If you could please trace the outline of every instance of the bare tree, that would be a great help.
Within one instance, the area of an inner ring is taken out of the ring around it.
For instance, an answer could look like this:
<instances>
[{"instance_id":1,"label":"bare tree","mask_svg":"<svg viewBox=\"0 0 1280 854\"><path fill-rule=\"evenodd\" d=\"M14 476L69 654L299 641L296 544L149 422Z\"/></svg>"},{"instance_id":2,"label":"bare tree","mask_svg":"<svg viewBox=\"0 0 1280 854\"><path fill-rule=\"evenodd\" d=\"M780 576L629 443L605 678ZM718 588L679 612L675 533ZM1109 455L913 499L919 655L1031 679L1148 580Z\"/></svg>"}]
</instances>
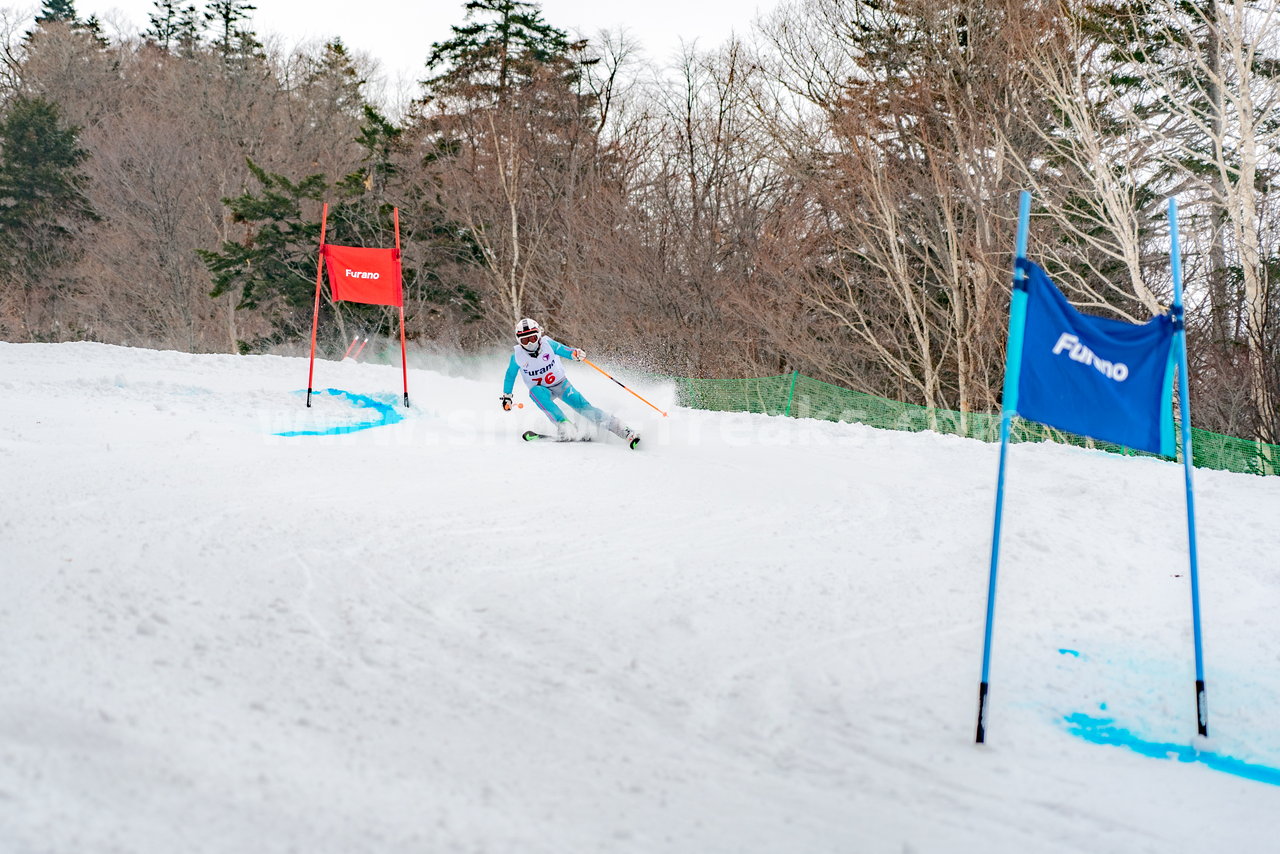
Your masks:
<instances>
[{"instance_id":1,"label":"bare tree","mask_svg":"<svg viewBox=\"0 0 1280 854\"><path fill-rule=\"evenodd\" d=\"M1026 41L1038 47L1025 53L1025 71L1036 81L1043 100L1040 110L1013 129L1025 139L1029 133L1039 145L1029 147L1015 139L1002 139L1004 151L1015 163L1018 175L1035 199L1037 232L1033 250L1053 271L1078 305L1139 322L1160 311L1168 287L1153 288L1152 275L1167 285L1167 256L1152 264L1152 228L1163 214L1160 196L1151 190L1151 181L1160 171L1160 145L1137 124L1115 120L1109 109L1125 94L1108 84L1113 65L1105 55L1107 46L1088 36L1064 14L1016 22L1027 27Z\"/></svg>"},{"instance_id":2,"label":"bare tree","mask_svg":"<svg viewBox=\"0 0 1280 854\"><path fill-rule=\"evenodd\" d=\"M809 198L791 220L791 241L809 249L777 273L781 283L799 288L799 297L828 330L818 373L868 391L902 397L931 406L955 406L963 412L991 410L997 393L1003 312L1007 302L1010 219L1018 178L1005 141L1027 144L1019 124L1036 95L1021 69L1024 4L906 0L887 4L816 0L783 10L767 27L776 57L772 73L779 86L820 110L822 124L800 121L796 112L776 122L776 145ZM801 142L788 136L807 131Z\"/></svg>"}]
</instances>

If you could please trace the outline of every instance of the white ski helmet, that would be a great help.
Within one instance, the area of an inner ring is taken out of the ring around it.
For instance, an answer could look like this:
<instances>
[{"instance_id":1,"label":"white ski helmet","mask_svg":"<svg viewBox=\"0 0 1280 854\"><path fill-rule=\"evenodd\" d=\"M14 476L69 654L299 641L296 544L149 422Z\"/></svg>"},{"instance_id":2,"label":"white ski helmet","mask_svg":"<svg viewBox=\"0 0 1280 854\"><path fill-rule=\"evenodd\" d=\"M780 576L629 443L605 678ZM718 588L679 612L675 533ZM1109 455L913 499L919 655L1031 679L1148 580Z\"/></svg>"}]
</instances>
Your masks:
<instances>
[{"instance_id":1,"label":"white ski helmet","mask_svg":"<svg viewBox=\"0 0 1280 854\"><path fill-rule=\"evenodd\" d=\"M540 346L541 332L539 325L535 320L528 318L523 318L516 324L515 335L520 346L530 353L536 353Z\"/></svg>"}]
</instances>

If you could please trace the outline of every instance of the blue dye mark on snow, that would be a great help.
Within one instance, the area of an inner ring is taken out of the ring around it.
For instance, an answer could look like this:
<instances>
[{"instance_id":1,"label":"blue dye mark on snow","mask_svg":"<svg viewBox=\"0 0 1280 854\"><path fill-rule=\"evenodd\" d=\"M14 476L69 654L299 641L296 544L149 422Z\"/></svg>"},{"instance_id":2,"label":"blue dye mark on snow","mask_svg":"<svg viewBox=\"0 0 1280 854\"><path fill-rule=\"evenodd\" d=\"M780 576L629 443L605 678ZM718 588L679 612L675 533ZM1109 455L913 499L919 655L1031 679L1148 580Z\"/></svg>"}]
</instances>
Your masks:
<instances>
[{"instance_id":1,"label":"blue dye mark on snow","mask_svg":"<svg viewBox=\"0 0 1280 854\"><path fill-rule=\"evenodd\" d=\"M1080 656L1079 651L1071 649L1061 648L1058 651L1060 654L1069 655L1079 658Z\"/></svg>"},{"instance_id":2,"label":"blue dye mark on snow","mask_svg":"<svg viewBox=\"0 0 1280 854\"><path fill-rule=\"evenodd\" d=\"M404 417L398 410L396 404L338 389L313 390L313 396L326 394L332 396L344 398L358 408L371 410L377 416L375 420L349 424L344 424L318 430L298 430L281 432L274 434L285 437L308 436L323 436L344 434L356 432L377 427L388 426L402 421Z\"/></svg>"},{"instance_id":3,"label":"blue dye mark on snow","mask_svg":"<svg viewBox=\"0 0 1280 854\"><path fill-rule=\"evenodd\" d=\"M1170 759L1185 763L1199 762L1215 770L1263 783L1280 786L1280 769L1250 763L1228 756L1198 750L1190 745L1167 742L1155 742L1144 740L1126 729L1116 726L1113 719L1092 717L1081 713L1076 713L1065 717L1070 733L1093 743L1127 748L1144 756L1160 759Z\"/></svg>"}]
</instances>

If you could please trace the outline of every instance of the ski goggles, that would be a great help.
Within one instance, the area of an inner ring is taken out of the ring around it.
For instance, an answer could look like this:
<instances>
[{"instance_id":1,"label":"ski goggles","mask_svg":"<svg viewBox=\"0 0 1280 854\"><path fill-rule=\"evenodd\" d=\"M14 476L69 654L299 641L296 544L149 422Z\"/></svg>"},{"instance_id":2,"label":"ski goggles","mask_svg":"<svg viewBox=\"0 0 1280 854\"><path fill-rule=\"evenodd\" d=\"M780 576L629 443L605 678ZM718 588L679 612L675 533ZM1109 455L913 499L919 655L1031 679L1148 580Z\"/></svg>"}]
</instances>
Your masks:
<instances>
[{"instance_id":1,"label":"ski goggles","mask_svg":"<svg viewBox=\"0 0 1280 854\"><path fill-rule=\"evenodd\" d=\"M528 332L517 335L517 339L520 344L524 346L537 342L540 336L540 333L536 331L530 331Z\"/></svg>"}]
</instances>

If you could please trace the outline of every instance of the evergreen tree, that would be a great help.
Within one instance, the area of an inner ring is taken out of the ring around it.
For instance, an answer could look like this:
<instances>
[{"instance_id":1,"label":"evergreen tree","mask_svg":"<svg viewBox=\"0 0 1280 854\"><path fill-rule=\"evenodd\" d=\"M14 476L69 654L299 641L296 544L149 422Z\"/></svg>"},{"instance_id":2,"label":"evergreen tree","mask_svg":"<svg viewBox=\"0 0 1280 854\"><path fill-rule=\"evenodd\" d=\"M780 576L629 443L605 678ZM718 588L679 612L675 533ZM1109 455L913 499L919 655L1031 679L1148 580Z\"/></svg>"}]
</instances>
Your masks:
<instances>
[{"instance_id":1,"label":"evergreen tree","mask_svg":"<svg viewBox=\"0 0 1280 854\"><path fill-rule=\"evenodd\" d=\"M44 0L41 12L35 19L37 25L49 22L60 22L70 24L76 23L78 19L73 0Z\"/></svg>"},{"instance_id":2,"label":"evergreen tree","mask_svg":"<svg viewBox=\"0 0 1280 854\"><path fill-rule=\"evenodd\" d=\"M454 27L451 39L432 45L421 115L414 128L429 155L427 164L448 199L442 220L470 223L466 232L459 232L459 246L470 244L475 251L459 252L458 259L480 259L480 270L493 318L503 324L552 301L548 295L571 270L563 261L578 252L569 223L581 186L596 167L595 123L590 119L592 99L580 91L585 42L571 42L564 32L544 21L536 4L522 0L471 0L465 4L467 23Z\"/></svg>"},{"instance_id":3,"label":"evergreen tree","mask_svg":"<svg viewBox=\"0 0 1280 854\"><path fill-rule=\"evenodd\" d=\"M156 11L148 16L150 26L142 35L168 52L176 48L181 50L194 45L199 36L199 19L198 12L194 4L183 6L173 0L155 0L154 4Z\"/></svg>"},{"instance_id":4,"label":"evergreen tree","mask_svg":"<svg viewBox=\"0 0 1280 854\"><path fill-rule=\"evenodd\" d=\"M320 223L316 220L320 201L329 199L326 241L331 244L388 247L396 242L390 185L400 174L395 162L403 157L402 130L372 107L362 107L365 120L356 139L364 151L363 166L330 186L323 175L314 174L295 182L284 176L268 172L251 161L248 166L258 187L224 200L234 221L246 228L243 240L225 242L219 250L198 253L213 276L213 297L239 292L238 309L256 309L270 320L275 332L265 339L240 343L241 352L255 351L276 342L295 340L307 333L311 323ZM407 313L423 317L447 307L469 319L476 317L476 296L441 270L472 250L457 239L457 228L447 222L419 188L397 202L401 210L401 241L407 257L403 271ZM325 301L321 302L322 327L338 332L338 340L345 340L346 324L355 323L366 333L397 334L395 314L380 306Z\"/></svg>"},{"instance_id":5,"label":"evergreen tree","mask_svg":"<svg viewBox=\"0 0 1280 854\"><path fill-rule=\"evenodd\" d=\"M200 46L203 23L201 14L193 3L183 8L178 16L174 34L176 46L179 54L185 57L191 57L195 55Z\"/></svg>"},{"instance_id":6,"label":"evergreen tree","mask_svg":"<svg viewBox=\"0 0 1280 854\"><path fill-rule=\"evenodd\" d=\"M28 42L48 24L63 25L76 32L86 34L94 41L99 48L108 47L108 41L103 35L100 21L95 15L85 20L80 20L75 9L73 0L45 0L41 12L35 19L36 29L26 35Z\"/></svg>"},{"instance_id":7,"label":"evergreen tree","mask_svg":"<svg viewBox=\"0 0 1280 854\"><path fill-rule=\"evenodd\" d=\"M248 160L248 168L261 189L256 194L247 190L236 197L223 199L234 221L247 227L243 241L226 241L218 252L200 251L200 256L213 275L214 287L210 295L215 298L239 289L238 309L264 309L279 332L285 335L297 335L307 322L304 318L314 291L315 255L319 242L320 223L311 218L303 219L303 205L313 208L324 198L328 186L322 174L310 175L295 183L282 175L270 173ZM240 342L241 350L247 352L263 342Z\"/></svg>"},{"instance_id":8,"label":"evergreen tree","mask_svg":"<svg viewBox=\"0 0 1280 854\"><path fill-rule=\"evenodd\" d=\"M403 131L372 107L366 105L363 109L365 120L356 139L364 151L362 159L365 167L344 177L337 186L350 198L358 197L365 193L371 193L380 198L384 195L388 181L397 171L392 157L402 137Z\"/></svg>"},{"instance_id":9,"label":"evergreen tree","mask_svg":"<svg viewBox=\"0 0 1280 854\"><path fill-rule=\"evenodd\" d=\"M78 146L77 129L63 125L58 107L45 99L21 96L13 101L0 124L0 271L26 295L28 334L39 335L31 319L31 294L45 291L44 304L56 305L58 295L49 280L49 272L71 256L75 226L96 219L84 194L86 178L80 169L88 154Z\"/></svg>"},{"instance_id":10,"label":"evergreen tree","mask_svg":"<svg viewBox=\"0 0 1280 854\"><path fill-rule=\"evenodd\" d=\"M91 216L90 209L83 192L86 179L79 169L88 154L78 146L77 129L62 126L60 112L55 104L39 98L19 97L13 103L0 126L0 231L9 242L17 235L43 231L56 238L68 236L70 223Z\"/></svg>"},{"instance_id":11,"label":"evergreen tree","mask_svg":"<svg viewBox=\"0 0 1280 854\"><path fill-rule=\"evenodd\" d=\"M394 240L392 194L397 195L401 213L401 241L407 256L403 271L407 310L421 322L448 309L466 323L480 318L479 296L455 275L459 265L478 264L482 251L459 224L450 220L442 209L437 196L438 187L405 180L404 163L409 153L404 129L367 104L363 108L364 121L355 140L362 150L361 167L345 176L334 185L338 198L329 208L329 226L339 243L348 238L357 245L391 246ZM394 336L393 316L385 311L365 306L349 306L342 309L366 328L377 328Z\"/></svg>"},{"instance_id":12,"label":"evergreen tree","mask_svg":"<svg viewBox=\"0 0 1280 854\"><path fill-rule=\"evenodd\" d=\"M257 7L244 0L209 0L204 15L205 22L213 29L212 47L228 62L242 64L261 56L262 45L248 24L251 14Z\"/></svg>"},{"instance_id":13,"label":"evergreen tree","mask_svg":"<svg viewBox=\"0 0 1280 854\"><path fill-rule=\"evenodd\" d=\"M270 173L251 161L247 164L258 186L257 191L248 190L233 198L224 199L234 222L245 225L246 235L242 241L226 241L218 252L203 251L199 253L214 278L213 298L239 290L238 310L258 310L270 320L275 332L265 339L240 343L241 352L251 352L281 341L295 340L309 330L314 296L316 259L321 227L314 213L332 189L322 174L310 175L295 183L283 175ZM339 245L390 246L395 242L391 203L369 195L361 172L344 179L342 198L330 205L325 242ZM344 319L358 319L363 329L391 334L390 318L380 307L355 304L335 304L326 300L322 306L322 320L338 318L338 329L344 329ZM412 270L406 270L405 290L412 288Z\"/></svg>"},{"instance_id":14,"label":"evergreen tree","mask_svg":"<svg viewBox=\"0 0 1280 854\"><path fill-rule=\"evenodd\" d=\"M313 101L309 106L319 121L338 116L359 117L364 115L365 100L363 89L367 82L360 74L350 54L341 39L335 39L325 43L322 53L307 72L306 83Z\"/></svg>"},{"instance_id":15,"label":"evergreen tree","mask_svg":"<svg viewBox=\"0 0 1280 854\"><path fill-rule=\"evenodd\" d=\"M578 70L570 58L573 48L582 46L570 43L566 33L545 22L535 4L521 0L470 0L465 6L468 23L452 27L453 37L433 45L426 66L435 73L422 83L428 92L440 96L459 96L475 101L504 101L512 89L531 82L541 72L553 70L569 82L576 81Z\"/></svg>"}]
</instances>

